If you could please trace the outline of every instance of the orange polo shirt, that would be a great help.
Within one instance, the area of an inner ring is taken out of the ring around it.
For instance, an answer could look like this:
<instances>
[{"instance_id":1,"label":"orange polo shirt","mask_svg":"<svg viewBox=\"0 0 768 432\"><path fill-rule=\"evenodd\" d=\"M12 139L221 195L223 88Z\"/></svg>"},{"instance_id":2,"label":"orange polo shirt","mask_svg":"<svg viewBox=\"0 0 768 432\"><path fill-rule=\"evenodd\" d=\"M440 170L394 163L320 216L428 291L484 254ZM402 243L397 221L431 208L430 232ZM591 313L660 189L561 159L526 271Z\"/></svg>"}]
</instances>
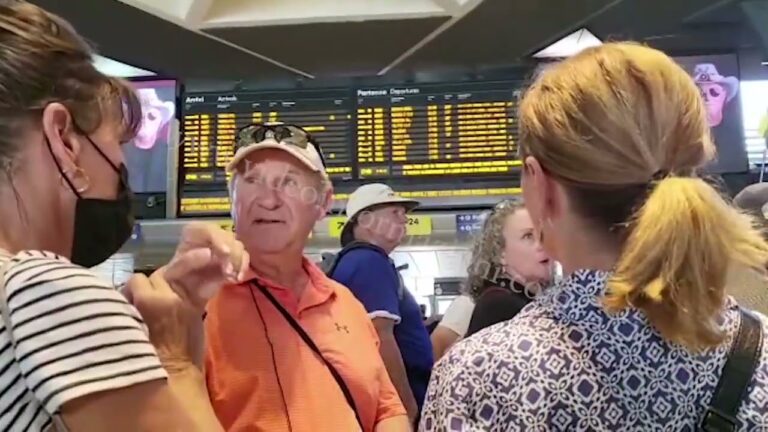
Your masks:
<instances>
[{"instance_id":1,"label":"orange polo shirt","mask_svg":"<svg viewBox=\"0 0 768 432\"><path fill-rule=\"evenodd\" d=\"M225 286L209 304L206 322L206 377L213 408L227 431L261 431L280 432L325 431L342 432L359 430L355 415L327 367L307 345L262 292L251 283ZM309 276L309 282L300 299L291 291L251 273L248 280L258 280L304 328L329 362L333 364L351 391L366 431L372 431L380 420L406 414L380 356L378 337L364 308L345 287L331 280L314 264L305 259L304 268Z\"/></svg>"}]
</instances>

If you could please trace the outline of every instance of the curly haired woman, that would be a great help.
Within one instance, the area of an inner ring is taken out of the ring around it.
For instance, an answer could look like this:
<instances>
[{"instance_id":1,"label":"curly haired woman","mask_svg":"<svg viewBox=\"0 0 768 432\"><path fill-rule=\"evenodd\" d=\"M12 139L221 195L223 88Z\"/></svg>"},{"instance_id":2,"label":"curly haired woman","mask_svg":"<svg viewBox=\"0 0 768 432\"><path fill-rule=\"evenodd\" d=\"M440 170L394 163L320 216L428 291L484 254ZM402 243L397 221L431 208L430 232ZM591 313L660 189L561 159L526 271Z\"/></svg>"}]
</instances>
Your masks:
<instances>
[{"instance_id":1,"label":"curly haired woman","mask_svg":"<svg viewBox=\"0 0 768 432\"><path fill-rule=\"evenodd\" d=\"M542 286L550 281L552 274L551 260L544 252L534 233L532 220L522 203L515 201L501 201L493 210L485 221L482 232L475 241L471 261L468 268L467 293L454 300L431 337L436 360L442 356L459 338L468 336L494 324L513 318L523 307L529 303Z\"/></svg>"}]
</instances>

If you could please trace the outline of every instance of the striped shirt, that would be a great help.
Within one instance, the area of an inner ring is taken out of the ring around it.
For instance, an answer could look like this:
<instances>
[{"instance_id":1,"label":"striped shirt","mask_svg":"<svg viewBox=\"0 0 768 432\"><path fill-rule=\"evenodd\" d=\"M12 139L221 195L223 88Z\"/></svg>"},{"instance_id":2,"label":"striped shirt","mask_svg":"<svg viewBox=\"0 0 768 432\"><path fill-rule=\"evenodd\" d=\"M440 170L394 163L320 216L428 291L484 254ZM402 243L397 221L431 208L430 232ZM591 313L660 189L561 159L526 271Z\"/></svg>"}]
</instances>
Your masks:
<instances>
[{"instance_id":1,"label":"striped shirt","mask_svg":"<svg viewBox=\"0 0 768 432\"><path fill-rule=\"evenodd\" d=\"M75 265L55 254L36 251L25 251L13 257L0 256L0 263L5 269L3 283L9 308L11 324L0 322L0 431L43 431L52 424L50 413L58 413L63 404L93 393L121 388L166 377L140 316L121 294L90 271Z\"/></svg>"}]
</instances>

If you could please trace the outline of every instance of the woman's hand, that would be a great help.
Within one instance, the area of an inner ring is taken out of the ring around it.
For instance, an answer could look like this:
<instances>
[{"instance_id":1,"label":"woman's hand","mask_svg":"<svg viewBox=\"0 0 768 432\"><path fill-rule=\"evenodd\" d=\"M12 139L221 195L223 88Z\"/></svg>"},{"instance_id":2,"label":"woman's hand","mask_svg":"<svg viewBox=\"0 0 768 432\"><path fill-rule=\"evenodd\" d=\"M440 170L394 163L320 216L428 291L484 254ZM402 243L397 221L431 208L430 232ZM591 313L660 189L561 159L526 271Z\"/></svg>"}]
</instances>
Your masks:
<instances>
[{"instance_id":1,"label":"woman's hand","mask_svg":"<svg viewBox=\"0 0 768 432\"><path fill-rule=\"evenodd\" d=\"M190 223L184 229L175 255L169 264L153 273L149 278L136 274L129 282L126 288L126 296L140 312L149 329L150 339L166 369L194 365L201 369L204 349L203 326L202 318L206 304L224 284L239 282L249 265L249 258L242 245L231 232L224 231L216 225L203 223Z\"/></svg>"},{"instance_id":2,"label":"woman's hand","mask_svg":"<svg viewBox=\"0 0 768 432\"><path fill-rule=\"evenodd\" d=\"M95 427L91 426L95 415L102 416L115 406L121 413L126 409L119 406L127 400L133 415L129 421L136 421L136 427L121 428L118 424L118 430L144 430L223 431L211 405L205 382L203 367L204 337L202 316L197 308L180 297L163 278L162 272L156 272L148 278L143 275L136 275L126 284L125 295L142 315L148 327L150 339L168 375L168 385L160 384L160 388L139 385L120 390L123 394L130 392L128 399L117 398L95 406L96 414L91 410L80 415L81 424L89 425L82 430L106 430L103 423ZM158 394L166 399L160 399L165 405L157 402ZM102 392L97 395L110 395L116 392ZM140 398L140 403L129 397ZM138 406L150 408L143 411ZM143 415L151 419L147 422Z\"/></svg>"},{"instance_id":3,"label":"woman's hand","mask_svg":"<svg viewBox=\"0 0 768 432\"><path fill-rule=\"evenodd\" d=\"M174 257L169 264L159 271L177 294L201 312L207 303L223 285L240 281L249 266L249 257L242 244L235 237L233 233L224 230L213 224L197 222L186 225L184 229Z\"/></svg>"},{"instance_id":4,"label":"woman's hand","mask_svg":"<svg viewBox=\"0 0 768 432\"><path fill-rule=\"evenodd\" d=\"M197 308L182 299L170 286L164 279L161 272L156 272L148 278L141 274L134 275L128 282L124 291L125 296L137 309L148 327L150 340L154 346L163 365L169 373L182 372L191 367L202 370L204 346L204 337L202 316Z\"/></svg>"}]
</instances>

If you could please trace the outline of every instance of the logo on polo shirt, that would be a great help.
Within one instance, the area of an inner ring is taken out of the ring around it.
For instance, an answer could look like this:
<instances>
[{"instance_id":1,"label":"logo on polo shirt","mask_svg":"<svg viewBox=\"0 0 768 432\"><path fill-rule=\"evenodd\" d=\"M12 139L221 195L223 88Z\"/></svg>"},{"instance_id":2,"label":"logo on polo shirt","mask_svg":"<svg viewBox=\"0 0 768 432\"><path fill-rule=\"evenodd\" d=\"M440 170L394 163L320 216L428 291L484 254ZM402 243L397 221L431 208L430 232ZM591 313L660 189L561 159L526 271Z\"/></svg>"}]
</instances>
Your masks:
<instances>
[{"instance_id":1,"label":"logo on polo shirt","mask_svg":"<svg viewBox=\"0 0 768 432\"><path fill-rule=\"evenodd\" d=\"M342 332L342 331L348 334L349 334L349 330L347 326L345 325L341 325L337 322L336 321L335 325L337 332Z\"/></svg>"}]
</instances>

